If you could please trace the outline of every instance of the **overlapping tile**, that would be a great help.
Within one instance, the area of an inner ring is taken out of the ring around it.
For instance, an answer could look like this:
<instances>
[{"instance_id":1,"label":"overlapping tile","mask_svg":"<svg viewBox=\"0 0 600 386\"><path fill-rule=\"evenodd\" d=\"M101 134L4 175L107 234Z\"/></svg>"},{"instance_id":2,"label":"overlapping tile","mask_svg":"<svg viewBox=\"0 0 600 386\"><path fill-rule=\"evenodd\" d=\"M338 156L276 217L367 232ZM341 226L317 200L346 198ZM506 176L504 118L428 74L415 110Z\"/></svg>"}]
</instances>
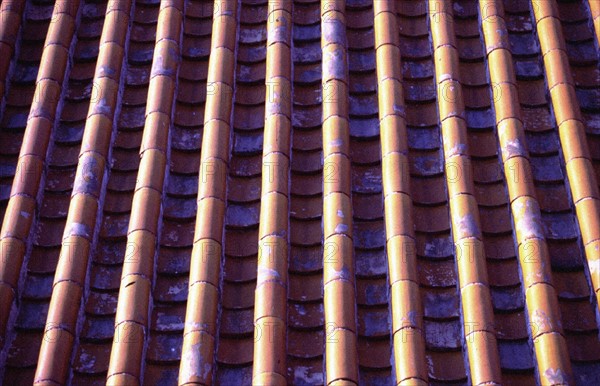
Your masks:
<instances>
[{"instance_id":1,"label":"overlapping tile","mask_svg":"<svg viewBox=\"0 0 600 386\"><path fill-rule=\"evenodd\" d=\"M184 5L183 1L161 1L158 17L155 45L148 89L148 97L146 105L145 122L140 153L140 162L132 204L131 216L127 232L127 249L124 260L115 319L115 337L113 341L106 382L115 384L140 383L142 377L143 357L144 351L151 348L147 339L149 322L148 316L151 305L151 291L155 273L156 245L159 239L159 230L161 225L160 216L166 170L169 157L168 145L172 120L178 69L180 60L181 40Z\"/></svg>"},{"instance_id":2,"label":"overlapping tile","mask_svg":"<svg viewBox=\"0 0 600 386\"><path fill-rule=\"evenodd\" d=\"M261 197L254 318L253 384L285 384L287 376L286 346L287 324L287 306L289 239L289 188L292 100L291 46L292 42L292 2L269 2L267 21L267 51L264 101L265 105L265 123L263 148Z\"/></svg>"},{"instance_id":3,"label":"overlapping tile","mask_svg":"<svg viewBox=\"0 0 600 386\"><path fill-rule=\"evenodd\" d=\"M61 250L54 279L45 330L45 334L56 335L57 339L42 341L35 382L50 381L58 383L65 383L68 376L68 370L77 329L77 322L88 269L88 262L94 240L97 234L96 230L99 201L104 195L107 160L110 153L113 123L119 103L118 96L131 6L130 2L110 2L107 7L103 33L100 39L99 57L94 78L88 112L82 139L82 144L62 242Z\"/></svg>"},{"instance_id":4,"label":"overlapping tile","mask_svg":"<svg viewBox=\"0 0 600 386\"><path fill-rule=\"evenodd\" d=\"M600 366L596 288L597 216L587 208L596 201L600 154L598 150L598 14L595 2L457 1L452 2L332 1L141 1L131 2L131 24L124 21L129 2L119 2L120 11L94 1L84 1L71 26L75 42L65 56L71 64L51 77L66 76L51 136L48 140L43 177L29 196L32 236L2 239L23 246L19 259L4 264L18 279L1 306L12 307L1 362L5 384L57 383L90 384L286 384L534 384L597 383ZM3 104L0 132L0 216L10 223L15 200L11 185L37 185L37 179L19 179L19 152L29 146L31 100L52 107L52 99L36 98L36 77L48 68L44 40L52 39L54 2L31 2L18 9L3 1L11 22L1 25Z\"/></svg>"},{"instance_id":5,"label":"overlapping tile","mask_svg":"<svg viewBox=\"0 0 600 386\"><path fill-rule=\"evenodd\" d=\"M2 256L0 268L0 333L3 350L6 343L6 331L14 300L20 285L19 281L34 218L36 204L44 171L47 166L47 153L52 131L61 112L59 108L63 93L65 79L68 79L68 59L72 48L77 16L79 9L79 1L71 2L62 2L58 1L50 13L54 21L50 23L44 46L41 62L36 78L36 86L26 125L23 141L16 166L16 170L0 236Z\"/></svg>"},{"instance_id":6,"label":"overlapping tile","mask_svg":"<svg viewBox=\"0 0 600 386\"><path fill-rule=\"evenodd\" d=\"M433 43L437 88L438 106L445 160L446 178L449 200L452 230L456 251L456 262L463 314L463 328L469 360L471 383L476 384L488 383L501 384L501 377L499 359L493 319L491 292L489 288L482 236L482 225L473 186L474 180L469 158L471 154L467 137L467 122L469 118L466 111L462 85L460 81L459 56L468 60L473 60L479 57L479 50L467 40L456 37L454 26L456 22L449 4L436 1L429 1L430 24ZM464 12L465 8L459 7L457 11Z\"/></svg>"}]
</instances>

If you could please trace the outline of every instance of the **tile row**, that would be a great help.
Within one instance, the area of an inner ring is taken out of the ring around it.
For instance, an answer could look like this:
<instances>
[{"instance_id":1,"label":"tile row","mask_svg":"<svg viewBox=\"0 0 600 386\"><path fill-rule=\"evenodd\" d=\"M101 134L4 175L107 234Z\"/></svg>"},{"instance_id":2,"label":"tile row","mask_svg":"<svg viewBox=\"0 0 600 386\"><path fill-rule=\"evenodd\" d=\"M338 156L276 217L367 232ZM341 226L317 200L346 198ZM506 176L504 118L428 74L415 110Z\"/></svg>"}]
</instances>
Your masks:
<instances>
[{"instance_id":1,"label":"tile row","mask_svg":"<svg viewBox=\"0 0 600 386\"><path fill-rule=\"evenodd\" d=\"M5 343L4 338L16 293L31 228L35 213L36 203L45 166L48 147L63 89L64 80L68 77L68 58L73 45L76 18L79 10L79 0L67 3L57 2L51 13L54 22L50 23L44 46L36 81L36 85L16 168L9 200L0 234L0 248L4 256L0 263L0 333L2 337L2 349Z\"/></svg>"}]
</instances>

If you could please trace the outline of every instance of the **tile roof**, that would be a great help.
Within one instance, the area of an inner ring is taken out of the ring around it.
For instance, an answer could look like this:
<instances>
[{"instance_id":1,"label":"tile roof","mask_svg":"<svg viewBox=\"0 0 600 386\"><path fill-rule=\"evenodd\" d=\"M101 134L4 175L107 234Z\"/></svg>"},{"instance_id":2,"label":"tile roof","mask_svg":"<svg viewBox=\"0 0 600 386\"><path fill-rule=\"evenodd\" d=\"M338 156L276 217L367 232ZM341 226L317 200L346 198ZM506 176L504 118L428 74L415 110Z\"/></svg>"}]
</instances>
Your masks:
<instances>
[{"instance_id":1,"label":"tile roof","mask_svg":"<svg viewBox=\"0 0 600 386\"><path fill-rule=\"evenodd\" d=\"M600 65L600 2L593 0L370 1L366 0L217 0L213 3L187 0L33 0L29 2L2 0L0 11L0 290L0 385L81 385L272 384L529 385L600 384Z\"/></svg>"}]
</instances>

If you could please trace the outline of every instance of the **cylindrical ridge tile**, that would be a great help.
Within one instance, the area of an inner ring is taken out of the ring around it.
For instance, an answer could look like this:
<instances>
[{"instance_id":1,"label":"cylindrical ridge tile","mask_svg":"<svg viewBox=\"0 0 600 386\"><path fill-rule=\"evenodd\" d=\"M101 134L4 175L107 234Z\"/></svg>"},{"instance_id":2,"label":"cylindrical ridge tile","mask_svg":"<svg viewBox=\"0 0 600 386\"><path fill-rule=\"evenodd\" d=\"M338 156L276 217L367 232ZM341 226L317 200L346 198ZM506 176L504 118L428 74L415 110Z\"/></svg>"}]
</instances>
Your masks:
<instances>
[{"instance_id":1,"label":"cylindrical ridge tile","mask_svg":"<svg viewBox=\"0 0 600 386\"><path fill-rule=\"evenodd\" d=\"M205 282L213 285L215 288L219 286L220 274L220 264L222 253L222 247L219 242L211 239L201 239L194 243L192 251L192 259L196 264L190 266L190 285L199 282Z\"/></svg>"},{"instance_id":2,"label":"cylindrical ridge tile","mask_svg":"<svg viewBox=\"0 0 600 386\"><path fill-rule=\"evenodd\" d=\"M107 384L121 384L112 379L113 375L118 377L121 374L126 374L134 378L139 382L141 374L140 364L142 360L143 348L147 332L144 327L137 323L129 321L124 321L116 326L113 341L113 348L111 352L107 380Z\"/></svg>"},{"instance_id":3,"label":"cylindrical ridge tile","mask_svg":"<svg viewBox=\"0 0 600 386\"><path fill-rule=\"evenodd\" d=\"M52 15L53 22L49 24L36 82L33 100L31 104L16 172L13 181L10 197L0 233L1 247L5 246L6 237L15 237L25 244L28 240L35 213L35 199L40 188L41 177L45 168L47 150L55 118L59 112L63 81L68 72L68 51L73 39L75 27L75 16L79 10L80 0L73 0L66 6L59 1L54 4ZM9 264L0 263L0 277L3 281L0 291L2 308L0 314L0 342L4 342L5 333L9 323L9 317L15 296L14 289L18 287L19 277L24 259L25 247L11 250L12 257ZM45 379L57 378L60 382L60 375L52 374L53 368L51 364L50 368L44 368ZM18 28L18 24L8 25L4 20L0 25L0 32L7 29ZM9 2L3 2L2 8L5 12L8 7L19 7ZM6 284L12 286L11 290L7 290ZM60 362L64 366L62 374L68 366ZM63 357L57 357L56 361L61 361ZM3 12L1 16L10 16ZM4 35L8 40L12 37ZM4 72L0 65L0 73Z\"/></svg>"},{"instance_id":4,"label":"cylindrical ridge tile","mask_svg":"<svg viewBox=\"0 0 600 386\"><path fill-rule=\"evenodd\" d=\"M217 288L213 285L205 282L196 282L191 284L189 291L184 334L188 334L194 331L204 331L214 337L216 333L216 318L218 310L218 302L219 296Z\"/></svg>"},{"instance_id":5,"label":"cylindrical ridge tile","mask_svg":"<svg viewBox=\"0 0 600 386\"><path fill-rule=\"evenodd\" d=\"M384 198L394 193L401 193L410 194L410 166L408 156L405 154L397 152L383 154L382 163L382 173L384 196Z\"/></svg>"},{"instance_id":6,"label":"cylindrical ridge tile","mask_svg":"<svg viewBox=\"0 0 600 386\"><path fill-rule=\"evenodd\" d=\"M538 374L542 385L569 385L573 383L571 364L568 354L567 346L563 336L556 333L548 333L540 336L534 339L535 354L538 359Z\"/></svg>"},{"instance_id":7,"label":"cylindrical ridge tile","mask_svg":"<svg viewBox=\"0 0 600 386\"><path fill-rule=\"evenodd\" d=\"M194 331L187 334L183 342L180 368L178 381L179 385L194 384L208 385L212 382L213 364L208 362L203 358L212 357L215 350L215 338L207 333L202 331Z\"/></svg>"},{"instance_id":8,"label":"cylindrical ridge tile","mask_svg":"<svg viewBox=\"0 0 600 386\"><path fill-rule=\"evenodd\" d=\"M465 238L455 242L456 259L459 272L460 272L459 281L460 288L463 288L468 285L473 284L479 284L488 285L488 276L485 262L485 254L483 242L475 238Z\"/></svg>"},{"instance_id":9,"label":"cylindrical ridge tile","mask_svg":"<svg viewBox=\"0 0 600 386\"><path fill-rule=\"evenodd\" d=\"M494 332L485 331L477 331L464 338L472 344L467 345L470 362L470 371L471 381L473 385L486 385L491 384L498 385L502 385L502 377L500 369L494 364L499 362L498 347ZM480 361L486 361L486 359L490 360L486 364Z\"/></svg>"},{"instance_id":10,"label":"cylindrical ridge tile","mask_svg":"<svg viewBox=\"0 0 600 386\"><path fill-rule=\"evenodd\" d=\"M403 193L393 193L385 197L384 204L386 223L386 234L389 239L396 236L405 236L414 237L414 223L412 217L412 201L408 195Z\"/></svg>"},{"instance_id":11,"label":"cylindrical ridge tile","mask_svg":"<svg viewBox=\"0 0 600 386\"><path fill-rule=\"evenodd\" d=\"M272 152L263 156L262 165L263 172L262 175L262 188L261 193L264 198L267 194L278 193L286 197L289 195L289 175L290 163L289 159L285 154L278 152ZM278 212L278 215L282 215L283 212ZM284 208L284 213L288 209Z\"/></svg>"},{"instance_id":12,"label":"cylindrical ridge tile","mask_svg":"<svg viewBox=\"0 0 600 386\"><path fill-rule=\"evenodd\" d=\"M195 243L192 255L188 301L186 311L184 340L179 372L179 384L193 383L208 384L213 383L213 364L214 366L219 296L218 289L221 278L222 246L225 217L225 210L227 167L229 160L231 125L231 113L233 104L234 74L235 69L238 22L238 2L215 0L213 8L213 18L209 64L207 80L207 93L204 116L204 128L199 176L198 205L194 238ZM208 333L196 332L191 331L208 331Z\"/></svg>"},{"instance_id":13,"label":"cylindrical ridge tile","mask_svg":"<svg viewBox=\"0 0 600 386\"><path fill-rule=\"evenodd\" d=\"M466 337L476 331L486 331L495 333L493 309L491 307L491 297L489 287L482 284L471 284L461 289L461 294L464 331Z\"/></svg>"},{"instance_id":14,"label":"cylindrical ridge tile","mask_svg":"<svg viewBox=\"0 0 600 386\"><path fill-rule=\"evenodd\" d=\"M323 215L328 220L324 222L324 239L326 240L333 235L345 235L351 238L353 233L352 214L352 207L350 197L343 193L334 192L324 197Z\"/></svg>"},{"instance_id":15,"label":"cylindrical ridge tile","mask_svg":"<svg viewBox=\"0 0 600 386\"><path fill-rule=\"evenodd\" d=\"M324 258L323 262L324 266L324 284L326 285L330 282L336 280L345 280L351 282L355 282L355 271L353 254L354 250L353 240L344 235L335 234L328 238L324 244Z\"/></svg>"},{"instance_id":16,"label":"cylindrical ridge tile","mask_svg":"<svg viewBox=\"0 0 600 386\"><path fill-rule=\"evenodd\" d=\"M415 328L421 330L423 329L423 311L421 308L421 302L419 292L419 286L417 282L406 280L402 280L393 283L391 287L392 319L392 330L393 334L405 328Z\"/></svg>"},{"instance_id":17,"label":"cylindrical ridge tile","mask_svg":"<svg viewBox=\"0 0 600 386\"><path fill-rule=\"evenodd\" d=\"M198 214L196 222L195 235L195 241L202 239L213 239L220 243L222 240L222 236L224 221L225 207L225 203L221 200L213 198L203 198L198 204Z\"/></svg>"},{"instance_id":18,"label":"cylindrical ridge tile","mask_svg":"<svg viewBox=\"0 0 600 386\"><path fill-rule=\"evenodd\" d=\"M403 280L418 281L417 271L416 242L414 238L407 236L395 236L387 240L388 268L390 284L392 285L397 281Z\"/></svg>"},{"instance_id":19,"label":"cylindrical ridge tile","mask_svg":"<svg viewBox=\"0 0 600 386\"><path fill-rule=\"evenodd\" d=\"M396 377L398 384L410 385L411 386L425 384L428 377L428 373L427 362L424 360L425 356L425 342L423 330L412 328L405 328L393 333L394 354L396 366Z\"/></svg>"},{"instance_id":20,"label":"cylindrical ridge tile","mask_svg":"<svg viewBox=\"0 0 600 386\"><path fill-rule=\"evenodd\" d=\"M530 238L519 244L519 259L523 280L523 285L525 290L535 284L542 283L552 284L552 281L550 265L550 258L547 245L544 239L534 238Z\"/></svg>"},{"instance_id":21,"label":"cylindrical ridge tile","mask_svg":"<svg viewBox=\"0 0 600 386\"><path fill-rule=\"evenodd\" d=\"M165 144L160 142L168 141L171 120L166 118L172 116L174 93L176 86L175 76L179 64L178 55L183 19L181 8L183 3L179 1L162 0L158 17L158 25L152 62L152 72L149 84L143 138L143 145L135 192L133 197L128 235L136 231L148 231L153 236L141 242L154 246L145 246L140 250L139 259L147 266L137 266L145 275L129 274L125 268L122 273L115 324L115 338L113 342L107 378L107 383L111 383L111 377L126 373L140 379L143 368L148 326L148 313L151 302L151 291L155 262L155 246L158 241L158 232L160 224L164 182L168 160L164 156ZM138 331L136 342L118 341L117 331L127 326ZM128 237L128 242L132 241L132 237Z\"/></svg>"},{"instance_id":22,"label":"cylindrical ridge tile","mask_svg":"<svg viewBox=\"0 0 600 386\"><path fill-rule=\"evenodd\" d=\"M328 324L335 326L335 328L343 328L352 331L356 331L356 320L354 316L355 308L355 291L353 282L340 279L328 282L324 286L324 296L325 316Z\"/></svg>"},{"instance_id":23,"label":"cylindrical ridge tile","mask_svg":"<svg viewBox=\"0 0 600 386\"><path fill-rule=\"evenodd\" d=\"M350 196L351 175L350 168L350 158L345 154L336 153L325 156L323 167L323 181L324 195L326 196L332 193L342 193Z\"/></svg>"},{"instance_id":24,"label":"cylindrical ridge tile","mask_svg":"<svg viewBox=\"0 0 600 386\"><path fill-rule=\"evenodd\" d=\"M255 302L255 311L254 313L256 320L265 317L276 317L283 321L286 316L287 291L285 286L279 281L266 281L256 286L255 299L261 301Z\"/></svg>"},{"instance_id":25,"label":"cylindrical ridge tile","mask_svg":"<svg viewBox=\"0 0 600 386\"><path fill-rule=\"evenodd\" d=\"M257 278L257 286L268 281L275 281L280 283L285 287L287 284L288 255L288 245L287 238L279 236L273 236L269 235L262 238L258 241L258 245Z\"/></svg>"},{"instance_id":26,"label":"cylindrical ridge tile","mask_svg":"<svg viewBox=\"0 0 600 386\"><path fill-rule=\"evenodd\" d=\"M580 201L576 204L576 212L579 219L579 224L583 243L586 245L593 241L600 239L600 200L595 198L588 198ZM591 260L589 264L593 264Z\"/></svg>"},{"instance_id":27,"label":"cylindrical ridge tile","mask_svg":"<svg viewBox=\"0 0 600 386\"><path fill-rule=\"evenodd\" d=\"M282 377L287 374L286 362L284 359L286 355L285 349L286 329L286 324L279 318L267 316L255 321L254 332L255 349L254 354L254 367L253 380L255 383L261 374L272 373L278 374ZM259 368L261 372L256 372Z\"/></svg>"},{"instance_id":28,"label":"cylindrical ridge tile","mask_svg":"<svg viewBox=\"0 0 600 386\"><path fill-rule=\"evenodd\" d=\"M344 154L350 154L349 133L349 121L345 118L335 116L331 116L324 120L323 125L323 152L324 156L337 153Z\"/></svg>"},{"instance_id":29,"label":"cylindrical ridge tile","mask_svg":"<svg viewBox=\"0 0 600 386\"><path fill-rule=\"evenodd\" d=\"M562 333L562 325L556 291L552 286L546 283L540 283L529 287L526 291L526 299L532 340L543 334L550 333Z\"/></svg>"},{"instance_id":30,"label":"cylindrical ridge tile","mask_svg":"<svg viewBox=\"0 0 600 386\"><path fill-rule=\"evenodd\" d=\"M326 345L326 369L328 385L337 380L343 380L350 381L358 383L358 363L357 356L352 354L357 351L356 340L356 333L347 329L339 328L332 324L326 326L325 347Z\"/></svg>"}]
</instances>

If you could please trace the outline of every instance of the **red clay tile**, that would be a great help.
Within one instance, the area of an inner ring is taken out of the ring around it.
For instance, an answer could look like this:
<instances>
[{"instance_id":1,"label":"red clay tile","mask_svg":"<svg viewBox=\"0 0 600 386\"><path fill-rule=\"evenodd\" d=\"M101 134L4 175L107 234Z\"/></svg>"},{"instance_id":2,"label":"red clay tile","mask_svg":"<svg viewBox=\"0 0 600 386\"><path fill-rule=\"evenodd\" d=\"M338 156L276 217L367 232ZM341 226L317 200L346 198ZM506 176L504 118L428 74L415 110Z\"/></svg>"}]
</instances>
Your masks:
<instances>
[{"instance_id":1,"label":"red clay tile","mask_svg":"<svg viewBox=\"0 0 600 386\"><path fill-rule=\"evenodd\" d=\"M56 382L73 373L73 383L145 383L154 379L169 383L377 384L478 383L490 380L504 384L593 382L598 349L596 307L588 302L591 292L600 293L595 273L598 259L597 184L595 73L599 13L595 3L511 2L420 3L354 0L332 4L312 1L186 4L164 0L138 3L129 26L126 4L83 3L80 18L73 8L60 15L65 33L54 33L53 4L33 3L12 12L0 29L0 48L8 53L0 63L4 151L0 150L0 212L5 260L0 271L0 315L17 305L8 325L0 322L5 384L32 384L36 371ZM39 347L45 314L63 336ZM254 339L257 324L263 330L282 325L267 339ZM47 78L36 86L52 88L43 96L35 91L37 74ZM66 252L82 257L85 264L73 265ZM30 212L31 224L18 216L21 206ZM73 337L80 342L73 360L69 362ZM453 165L461 167L461 178L453 180ZM136 338L132 343L113 338L114 334ZM175 54L155 58L167 46ZM79 38L72 51L67 49L74 34ZM27 272L20 280L22 260L27 261ZM159 22L159 18L180 20L174 25ZM63 93L55 87L68 75ZM102 94L91 86L95 78ZM60 116L53 130L52 116Z\"/></svg>"}]
</instances>

